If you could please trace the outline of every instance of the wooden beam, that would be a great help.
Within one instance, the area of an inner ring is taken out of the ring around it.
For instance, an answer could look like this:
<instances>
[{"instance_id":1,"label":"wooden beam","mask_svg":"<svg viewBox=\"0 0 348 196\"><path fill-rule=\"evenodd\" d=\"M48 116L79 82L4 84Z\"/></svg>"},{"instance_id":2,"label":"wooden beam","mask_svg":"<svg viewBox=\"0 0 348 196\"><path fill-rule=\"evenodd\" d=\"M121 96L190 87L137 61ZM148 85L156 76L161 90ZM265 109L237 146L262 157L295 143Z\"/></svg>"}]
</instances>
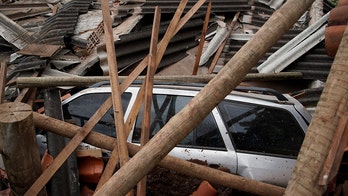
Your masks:
<instances>
[{"instance_id":1,"label":"wooden beam","mask_svg":"<svg viewBox=\"0 0 348 196\"><path fill-rule=\"evenodd\" d=\"M120 90L117 69L116 54L114 44L114 40L112 31L112 27L110 14L108 1L102 0L101 3L104 25L104 29L106 41L105 40L106 45L108 65L109 69L111 89L112 91L112 98L114 118L116 127L116 133L118 146L113 150L105 169L99 182L97 186L98 189L110 178L115 170L115 169L119 159L121 168L129 159L126 138L124 120L124 116ZM133 195L131 191L128 195Z\"/></svg>"},{"instance_id":2,"label":"wooden beam","mask_svg":"<svg viewBox=\"0 0 348 196\"><path fill-rule=\"evenodd\" d=\"M207 9L203 26L202 31L200 38L200 40L198 48L194 65L192 75L197 75L200 59L202 54L203 48L205 41L206 32L208 27L210 16L211 8L212 4L212 0L209 0L209 3Z\"/></svg>"},{"instance_id":3,"label":"wooden beam","mask_svg":"<svg viewBox=\"0 0 348 196\"><path fill-rule=\"evenodd\" d=\"M218 184L238 190L258 195L283 195L285 188L273 185L272 185L258 181L249 179L243 177L218 170L205 166L182 160L169 155L168 155L159 162L159 166L175 171L179 173L194 177L201 179L208 180L209 182ZM43 115L34 112L33 114L35 126L40 129L58 134L66 137L71 138L79 131L80 127L69 123L65 122ZM116 144L116 139L94 131L92 131L83 141L97 147L108 150L112 150ZM135 155L139 151L140 147L136 145L128 143L128 148L131 155Z\"/></svg>"},{"instance_id":4,"label":"wooden beam","mask_svg":"<svg viewBox=\"0 0 348 196\"><path fill-rule=\"evenodd\" d=\"M7 68L7 64L5 62L1 62L0 67L0 104L4 103L5 97L5 86L6 82Z\"/></svg>"},{"instance_id":5,"label":"wooden beam","mask_svg":"<svg viewBox=\"0 0 348 196\"><path fill-rule=\"evenodd\" d=\"M137 116L143 103L144 98L145 94L145 88L140 88L140 90L138 92L136 99L133 104L130 112L127 119L125 124L126 128L127 134L128 136L135 122Z\"/></svg>"},{"instance_id":6,"label":"wooden beam","mask_svg":"<svg viewBox=\"0 0 348 196\"><path fill-rule=\"evenodd\" d=\"M156 65L156 55L158 39L159 30L160 24L161 12L160 8L156 5L154 15L153 26L151 36L151 41L149 55L149 59L146 78L145 81L145 93L144 110L142 124L142 128L140 142L141 146L144 146L148 141L150 137L150 130L151 112L152 94L154 78L155 73L158 65ZM137 195L142 196L146 196L146 176L137 184Z\"/></svg>"},{"instance_id":7,"label":"wooden beam","mask_svg":"<svg viewBox=\"0 0 348 196\"><path fill-rule=\"evenodd\" d=\"M29 77L18 77L16 80L16 85L18 88L35 87L41 87L45 88L49 87L70 86L76 86L78 87L83 86L85 87L94 84L98 82L108 81L110 78L107 76L86 76L82 77L41 77L37 78ZM251 73L247 74L243 81L268 81L287 80L291 80L302 79L303 75L301 72L282 72L278 73ZM154 77L155 82L169 82L192 83L207 83L217 75L215 74L211 74L207 75L191 75L155 76ZM143 76L139 76L134 79L140 80L144 80L146 78ZM119 80L123 80L127 79L127 76L119 76Z\"/></svg>"}]
</instances>

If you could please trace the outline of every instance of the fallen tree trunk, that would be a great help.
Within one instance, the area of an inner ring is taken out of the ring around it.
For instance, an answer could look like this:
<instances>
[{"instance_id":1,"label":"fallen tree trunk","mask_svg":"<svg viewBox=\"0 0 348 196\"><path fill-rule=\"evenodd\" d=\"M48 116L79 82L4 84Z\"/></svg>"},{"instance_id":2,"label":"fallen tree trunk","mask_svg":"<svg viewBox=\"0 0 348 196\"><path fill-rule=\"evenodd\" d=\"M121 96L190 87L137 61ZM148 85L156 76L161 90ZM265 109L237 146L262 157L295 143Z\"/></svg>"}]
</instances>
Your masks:
<instances>
[{"instance_id":1,"label":"fallen tree trunk","mask_svg":"<svg viewBox=\"0 0 348 196\"><path fill-rule=\"evenodd\" d=\"M146 145L121 168L113 175L95 195L123 195L136 185L138 181L150 171L183 139L196 127L197 127L213 108L241 82L247 74L257 63L264 55L298 19L308 8L313 2L313 0L305 0L301 1L295 0L289 0L279 9L270 18L258 31L234 56L214 78L177 114L169 120L169 121Z\"/></svg>"},{"instance_id":2,"label":"fallen tree trunk","mask_svg":"<svg viewBox=\"0 0 348 196\"><path fill-rule=\"evenodd\" d=\"M186 161L168 155L159 162L159 166L184 174L209 181L209 182L218 184L235 189L259 195L283 195L285 189L281 187L272 185L257 181L248 179L222 171ZM58 134L65 137L72 138L79 131L80 127L46 116L33 112L34 126L40 129ZM112 150L117 143L115 138L114 138L92 131L83 141L97 147L108 150ZM135 155L139 151L140 147L128 143L128 149L131 155Z\"/></svg>"},{"instance_id":3,"label":"fallen tree trunk","mask_svg":"<svg viewBox=\"0 0 348 196\"><path fill-rule=\"evenodd\" d=\"M330 144L331 144L338 126L339 119L348 111L348 82L347 78L348 72L348 26L347 26L340 45L331 68L326 84L316 108L315 112L300 151L293 173L286 191L286 195L322 195L326 188L325 186L319 185L319 181L324 179L318 179L323 168L330 149Z\"/></svg>"}]
</instances>

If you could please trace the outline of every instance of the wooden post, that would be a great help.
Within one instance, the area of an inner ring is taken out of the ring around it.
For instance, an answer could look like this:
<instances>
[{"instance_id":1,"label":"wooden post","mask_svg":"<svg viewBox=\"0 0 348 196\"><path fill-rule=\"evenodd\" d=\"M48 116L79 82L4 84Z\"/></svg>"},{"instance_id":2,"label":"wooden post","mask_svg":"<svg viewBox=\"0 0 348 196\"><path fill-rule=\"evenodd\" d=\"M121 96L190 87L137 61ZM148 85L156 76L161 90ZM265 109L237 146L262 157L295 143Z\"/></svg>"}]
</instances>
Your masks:
<instances>
[{"instance_id":1,"label":"wooden post","mask_svg":"<svg viewBox=\"0 0 348 196\"><path fill-rule=\"evenodd\" d=\"M279 195L283 195L285 189L281 187L264 183L254 180L248 179L202 165L197 164L183 160L168 155L159 162L159 166L190 176L202 179L234 189L258 195L272 196ZM67 137L72 138L78 132L80 127L72 124L68 123L46 116L34 112L34 122L36 127L43 130L52 132ZM116 144L116 139L94 131L91 131L84 141L85 142L97 147L108 150L112 150ZM139 150L139 146L128 143L128 148L131 155L136 154Z\"/></svg>"},{"instance_id":2,"label":"wooden post","mask_svg":"<svg viewBox=\"0 0 348 196\"><path fill-rule=\"evenodd\" d=\"M39 152L37 146L33 121L32 109L29 105L22 103L18 103L9 102L0 105L0 150L8 177L13 195L23 195L35 181L39 177L42 172L41 168ZM46 195L45 189L42 189L39 193L39 195Z\"/></svg>"},{"instance_id":3,"label":"wooden post","mask_svg":"<svg viewBox=\"0 0 348 196\"><path fill-rule=\"evenodd\" d=\"M50 196L69 195L78 195L80 191L79 186L79 181L78 177L76 153L74 151L67 160L52 178L50 182ZM59 89L45 89L43 94L44 100L45 115L61 120L63 120L63 115L61 103L61 95ZM68 141L68 139L54 133L46 132L47 142L47 147L49 154L55 158L60 152L64 148Z\"/></svg>"},{"instance_id":4,"label":"wooden post","mask_svg":"<svg viewBox=\"0 0 348 196\"><path fill-rule=\"evenodd\" d=\"M287 32L312 3L312 0L287 0L279 10L273 14L270 18L258 31L233 57L213 79L178 113L170 119L168 123L134 156L128 161L126 165L119 169L101 189L94 194L97 195L123 195L133 187L144 176L150 171L183 139L196 127L198 126L216 105L220 103L243 79L272 46L280 39L283 34Z\"/></svg>"}]
</instances>

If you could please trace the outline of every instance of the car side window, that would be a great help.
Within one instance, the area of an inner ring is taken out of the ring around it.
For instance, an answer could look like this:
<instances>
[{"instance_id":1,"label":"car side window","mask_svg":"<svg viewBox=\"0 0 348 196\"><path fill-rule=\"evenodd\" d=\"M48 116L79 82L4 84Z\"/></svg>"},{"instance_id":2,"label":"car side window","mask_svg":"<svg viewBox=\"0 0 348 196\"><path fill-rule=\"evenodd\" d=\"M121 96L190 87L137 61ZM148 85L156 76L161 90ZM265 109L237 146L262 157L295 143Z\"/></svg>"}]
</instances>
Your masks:
<instances>
[{"instance_id":1,"label":"car side window","mask_svg":"<svg viewBox=\"0 0 348 196\"><path fill-rule=\"evenodd\" d=\"M170 119L172 117L184 107L192 98L192 97L187 96L165 95L159 94L153 94L153 102L151 112L150 137L153 137ZM178 146L193 147L212 148L216 148L222 150L226 150L223 140L212 113L210 113L198 127L190 133L187 137L182 140ZM142 108L137 117L133 135L132 140L134 142L140 142L140 137L142 125L142 119L143 111Z\"/></svg>"},{"instance_id":2,"label":"car side window","mask_svg":"<svg viewBox=\"0 0 348 196\"><path fill-rule=\"evenodd\" d=\"M93 93L89 94L85 94L78 97L67 104L63 105L63 109L64 119L75 124L79 126L83 126L95 112L105 101L111 94L109 93ZM94 130L104 134L112 137L116 137L113 109L111 107L107 112L97 124L94 128ZM122 100L122 106L124 113L127 108L132 94L127 92L122 94L121 98Z\"/></svg>"},{"instance_id":3,"label":"car side window","mask_svg":"<svg viewBox=\"0 0 348 196\"><path fill-rule=\"evenodd\" d=\"M232 139L237 151L248 151L258 153L263 153L275 155L297 156L302 144L304 137L304 132L298 124L292 114L284 109L268 107L258 105L248 104L225 100L218 105L219 110L223 118L225 124Z\"/></svg>"}]
</instances>

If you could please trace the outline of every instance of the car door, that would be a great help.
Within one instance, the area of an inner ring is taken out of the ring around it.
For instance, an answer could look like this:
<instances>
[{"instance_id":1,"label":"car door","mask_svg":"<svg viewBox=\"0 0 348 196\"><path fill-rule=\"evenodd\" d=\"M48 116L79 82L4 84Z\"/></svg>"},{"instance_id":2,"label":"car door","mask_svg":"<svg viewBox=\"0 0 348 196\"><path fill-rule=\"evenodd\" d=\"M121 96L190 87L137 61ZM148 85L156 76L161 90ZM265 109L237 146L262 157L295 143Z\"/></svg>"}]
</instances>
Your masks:
<instances>
[{"instance_id":1,"label":"car door","mask_svg":"<svg viewBox=\"0 0 348 196\"><path fill-rule=\"evenodd\" d=\"M231 139L236 150L238 162L237 174L249 178L265 182L282 186L286 186L291 175L296 159L304 138L304 132L300 124L290 111L286 109L256 104L225 100L220 103L218 107L228 131ZM290 104L288 107L292 107Z\"/></svg>"},{"instance_id":2,"label":"car door","mask_svg":"<svg viewBox=\"0 0 348 196\"><path fill-rule=\"evenodd\" d=\"M175 157L185 160L190 160L203 163L213 167L222 167L227 168L230 172L235 173L237 168L236 165L236 155L231 146L232 144L228 137L226 130L223 131L224 135L221 134L220 128L224 128L223 124L221 119L215 119L219 115L216 109L206 117L203 122L178 144L169 154ZM158 133L165 124L190 101L197 92L193 91L180 90L158 89L155 88L153 94L153 101L151 113L151 120L150 129L151 137ZM132 143L139 143L141 135L141 126L143 110L142 109L137 117L133 132L130 135Z\"/></svg>"}]
</instances>

